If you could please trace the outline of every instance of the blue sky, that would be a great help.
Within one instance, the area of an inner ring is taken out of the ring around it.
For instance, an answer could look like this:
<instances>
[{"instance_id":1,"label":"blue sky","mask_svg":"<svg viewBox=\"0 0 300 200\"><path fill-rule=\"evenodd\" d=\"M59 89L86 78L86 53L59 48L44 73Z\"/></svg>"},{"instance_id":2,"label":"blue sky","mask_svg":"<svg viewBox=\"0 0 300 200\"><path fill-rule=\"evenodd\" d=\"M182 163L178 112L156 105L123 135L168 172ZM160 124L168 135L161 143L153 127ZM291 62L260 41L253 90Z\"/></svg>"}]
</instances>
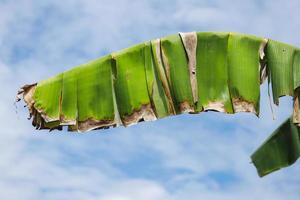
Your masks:
<instances>
[{"instance_id":1,"label":"blue sky","mask_svg":"<svg viewBox=\"0 0 300 200\"><path fill-rule=\"evenodd\" d=\"M218 200L245 199L278 200L283 199L290 200L299 199L300 191L300 170L299 163L263 178L258 177L249 157L278 124L291 114L291 98L282 98L279 107L275 109L276 120L272 120L266 89L266 85L262 86L261 111L260 120L251 114L226 115L221 113L202 113L198 115L184 115L172 117L153 122L142 123L128 128L119 128L92 132L85 134L72 134L65 132L36 131L26 119L28 112L19 104L17 115L13 103L16 92L20 86L40 80L113 51L119 50L137 43L178 32L193 31L234 31L253 34L279 40L300 46L299 11L300 1L216 1L176 0L170 1L155 0L149 1L123 0L58 0L46 1L20 0L16 1L0 0L0 83L1 87L0 110L1 135L0 146L0 199L11 200L62 199L115 200L180 200L184 199L195 200L203 199Z\"/></svg>"}]
</instances>

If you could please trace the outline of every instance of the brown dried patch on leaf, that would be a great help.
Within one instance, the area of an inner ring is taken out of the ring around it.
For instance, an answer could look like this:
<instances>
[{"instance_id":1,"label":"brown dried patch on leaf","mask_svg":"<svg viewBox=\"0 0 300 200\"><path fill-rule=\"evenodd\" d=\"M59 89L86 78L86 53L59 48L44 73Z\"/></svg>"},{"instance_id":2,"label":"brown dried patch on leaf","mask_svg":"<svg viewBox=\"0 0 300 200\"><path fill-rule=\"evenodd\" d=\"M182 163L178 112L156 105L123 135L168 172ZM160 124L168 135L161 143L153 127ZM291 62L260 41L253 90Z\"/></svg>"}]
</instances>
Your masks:
<instances>
[{"instance_id":1,"label":"brown dried patch on leaf","mask_svg":"<svg viewBox=\"0 0 300 200\"><path fill-rule=\"evenodd\" d=\"M32 118L32 125L38 130L47 130L51 131L57 129L57 130L61 130L63 128L59 125L59 121L55 121L47 123L41 115L36 109L33 109Z\"/></svg>"},{"instance_id":2,"label":"brown dried patch on leaf","mask_svg":"<svg viewBox=\"0 0 300 200\"><path fill-rule=\"evenodd\" d=\"M146 104L148 105L142 105L140 109L133 112L132 114L122 117L122 121L125 127L126 126L130 126L136 124L141 121L153 121L157 119L155 114L151 106L151 104Z\"/></svg>"},{"instance_id":3,"label":"brown dried patch on leaf","mask_svg":"<svg viewBox=\"0 0 300 200\"><path fill-rule=\"evenodd\" d=\"M25 103L29 110L30 116L30 117L35 113L34 102L35 104L33 97L37 84L38 83L33 83L35 84L25 85L22 87L20 89L17 94L16 100L17 102L21 100L23 98Z\"/></svg>"},{"instance_id":4,"label":"brown dried patch on leaf","mask_svg":"<svg viewBox=\"0 0 300 200\"><path fill-rule=\"evenodd\" d=\"M299 127L300 123L300 119L299 106L299 98L297 95L295 98L294 96L293 102L294 100L293 107L293 123L298 124Z\"/></svg>"},{"instance_id":5,"label":"brown dried patch on leaf","mask_svg":"<svg viewBox=\"0 0 300 200\"><path fill-rule=\"evenodd\" d=\"M78 127L76 126L77 131L81 132L85 132L90 131L96 129L102 129L109 128L116 125L115 121L113 120L96 120L91 118L81 122L78 122ZM76 127L72 126L70 126L74 128Z\"/></svg>"},{"instance_id":6,"label":"brown dried patch on leaf","mask_svg":"<svg viewBox=\"0 0 300 200\"><path fill-rule=\"evenodd\" d=\"M221 112L225 113L226 111L224 105L224 103L219 101L215 101L213 102L209 102L207 105L203 106L205 111L210 111L208 110L214 111Z\"/></svg>"},{"instance_id":7,"label":"brown dried patch on leaf","mask_svg":"<svg viewBox=\"0 0 300 200\"><path fill-rule=\"evenodd\" d=\"M256 111L254 103L243 100L238 98L234 98L232 102L233 104L234 111L235 113L240 112L251 112L257 115L258 115L257 111Z\"/></svg>"},{"instance_id":8,"label":"brown dried patch on leaf","mask_svg":"<svg viewBox=\"0 0 300 200\"><path fill-rule=\"evenodd\" d=\"M32 119L32 124L35 128L39 130L44 129L49 129L50 131L55 129L62 130L59 119L54 119L50 118L45 114L44 114L43 110L40 110L35 107L35 102L33 97L37 86L37 83L33 83L35 84L25 85L18 91L16 99L17 102L21 100L23 98L30 115L28 119Z\"/></svg>"},{"instance_id":9,"label":"brown dried patch on leaf","mask_svg":"<svg viewBox=\"0 0 300 200\"><path fill-rule=\"evenodd\" d=\"M179 104L179 109L181 113L190 113L194 112L194 108L186 101L182 102Z\"/></svg>"},{"instance_id":10,"label":"brown dried patch on leaf","mask_svg":"<svg viewBox=\"0 0 300 200\"><path fill-rule=\"evenodd\" d=\"M186 33L179 33L180 36L184 45L185 50L187 54L188 59L188 63L190 78L190 80L192 91L194 103L196 103L198 100L198 91L196 73L196 58L197 40L197 36L196 32L190 32Z\"/></svg>"},{"instance_id":11,"label":"brown dried patch on leaf","mask_svg":"<svg viewBox=\"0 0 300 200\"><path fill-rule=\"evenodd\" d=\"M268 42L268 39L264 38L259 48L259 54L260 62L259 66L260 74L260 84L261 84L266 80L268 75L267 72L267 66L265 56L265 48Z\"/></svg>"},{"instance_id":12,"label":"brown dried patch on leaf","mask_svg":"<svg viewBox=\"0 0 300 200\"><path fill-rule=\"evenodd\" d=\"M37 129L42 129L40 128L44 127L44 121L40 114L41 113L36 112L38 111L34 109L32 111L31 117L32 115L32 125Z\"/></svg>"}]
</instances>

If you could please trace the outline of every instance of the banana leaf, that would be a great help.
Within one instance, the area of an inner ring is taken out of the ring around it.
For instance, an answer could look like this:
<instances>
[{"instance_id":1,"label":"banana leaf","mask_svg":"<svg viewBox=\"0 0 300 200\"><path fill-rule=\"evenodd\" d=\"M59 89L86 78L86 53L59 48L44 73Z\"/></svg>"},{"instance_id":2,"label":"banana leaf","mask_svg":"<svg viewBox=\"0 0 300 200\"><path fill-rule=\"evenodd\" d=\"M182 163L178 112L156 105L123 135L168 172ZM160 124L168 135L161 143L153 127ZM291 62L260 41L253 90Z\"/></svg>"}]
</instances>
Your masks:
<instances>
[{"instance_id":1,"label":"banana leaf","mask_svg":"<svg viewBox=\"0 0 300 200\"><path fill-rule=\"evenodd\" d=\"M289 118L274 131L269 137L255 152L251 157L252 161L256 167L258 172L259 176L264 176L272 172L281 168L286 167L294 163L300 156L300 136L299 127L293 123L293 117Z\"/></svg>"},{"instance_id":2,"label":"banana leaf","mask_svg":"<svg viewBox=\"0 0 300 200\"><path fill-rule=\"evenodd\" d=\"M68 70L48 79L32 84L23 86L18 93L18 100L23 98L29 110L33 125L38 129L61 130L63 126L67 126L69 131L78 132L83 132L120 126L129 126L142 121L151 121L173 115L184 113L189 113L193 114L206 111L216 111L231 114L239 112L249 112L259 116L260 86L267 78L270 85L271 83L274 103L278 106L280 97L287 95L294 97L294 107L292 116L277 129L251 157L261 177L278 169L293 164L300 155L299 134L300 114L299 110L300 62L300 50L296 47L266 38L246 34L227 32L191 32L189 33L180 33L149 41L106 55L95 60Z\"/></svg>"}]
</instances>

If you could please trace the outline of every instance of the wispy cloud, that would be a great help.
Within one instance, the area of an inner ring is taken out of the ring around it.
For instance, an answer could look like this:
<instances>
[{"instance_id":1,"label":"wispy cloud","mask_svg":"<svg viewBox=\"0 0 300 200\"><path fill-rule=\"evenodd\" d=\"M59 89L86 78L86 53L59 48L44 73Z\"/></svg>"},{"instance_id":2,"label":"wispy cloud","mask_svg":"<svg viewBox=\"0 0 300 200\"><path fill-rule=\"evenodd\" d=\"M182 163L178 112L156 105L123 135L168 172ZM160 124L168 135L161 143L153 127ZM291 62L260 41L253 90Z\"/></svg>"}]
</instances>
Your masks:
<instances>
[{"instance_id":1,"label":"wispy cloud","mask_svg":"<svg viewBox=\"0 0 300 200\"><path fill-rule=\"evenodd\" d=\"M299 199L300 186L299 163L293 166L261 179L257 176L254 168L250 163L249 155L290 112L290 98L281 100L282 106L276 110L277 119L272 122L265 85L263 89L261 120L250 114L239 114L232 116L216 113L204 113L197 115L184 115L163 119L153 123L142 123L133 127L104 130L81 135L62 132L49 133L42 131L35 131L25 117L29 113L24 109L18 108L19 115L15 113L13 103L16 90L23 84L43 79L69 68L105 54L144 41L180 31L207 31L211 30L244 32L265 36L299 45L299 1L236 1L152 1L110 1L106 0L44 1L21 0L17 1L0 1L0 83L1 87L0 110L1 133L0 148L0 199L75 199L120 200L143 199L148 200L213 199Z\"/></svg>"}]
</instances>

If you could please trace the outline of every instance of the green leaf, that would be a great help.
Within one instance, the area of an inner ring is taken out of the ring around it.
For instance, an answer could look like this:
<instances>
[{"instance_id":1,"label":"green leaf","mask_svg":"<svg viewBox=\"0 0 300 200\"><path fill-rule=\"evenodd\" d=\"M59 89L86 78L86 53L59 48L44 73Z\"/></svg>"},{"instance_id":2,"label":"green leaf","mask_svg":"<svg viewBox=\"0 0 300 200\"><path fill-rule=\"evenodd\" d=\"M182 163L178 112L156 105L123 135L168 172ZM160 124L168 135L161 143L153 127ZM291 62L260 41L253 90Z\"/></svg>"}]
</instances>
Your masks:
<instances>
[{"instance_id":1,"label":"green leaf","mask_svg":"<svg viewBox=\"0 0 300 200\"><path fill-rule=\"evenodd\" d=\"M299 127L293 123L292 118L288 118L279 128L275 130L272 134L255 152L251 157L252 161L257 169L258 173L261 177L266 175L272 172L288 166L292 164L297 160L300 155L300 136Z\"/></svg>"},{"instance_id":2,"label":"green leaf","mask_svg":"<svg viewBox=\"0 0 300 200\"><path fill-rule=\"evenodd\" d=\"M32 123L38 129L62 129L62 125L68 126L68 130L80 132L123 125L128 126L143 121L150 121L168 116L187 112L192 113L213 110L227 113L244 112L252 112L259 116L260 85L267 76L272 88L274 102L278 105L280 96L289 95L294 97L294 103L293 116L274 132L270 138L252 155L252 159L258 171L261 176L294 163L300 154L299 139L300 109L300 49L283 43L254 36L237 33L191 32L189 33L181 33L149 41L105 56L67 71L36 84L25 85L18 94L22 94L25 101L33 118Z\"/></svg>"},{"instance_id":3,"label":"green leaf","mask_svg":"<svg viewBox=\"0 0 300 200\"><path fill-rule=\"evenodd\" d=\"M198 88L199 100L197 106L197 110L202 110L202 106L206 110L214 110L223 112L232 113L233 112L231 102L229 90L228 85L228 72L227 55L228 37L228 33L208 33L198 33L197 36L197 68L196 67L197 75Z\"/></svg>"},{"instance_id":4,"label":"green leaf","mask_svg":"<svg viewBox=\"0 0 300 200\"><path fill-rule=\"evenodd\" d=\"M273 40L269 40L266 53L268 67L270 71L270 77L272 85L273 97L274 103L278 105L279 103L279 97L286 95L290 95L293 96L294 91L293 68L293 64L294 58L295 48L289 45L279 42Z\"/></svg>"},{"instance_id":5,"label":"green leaf","mask_svg":"<svg viewBox=\"0 0 300 200\"><path fill-rule=\"evenodd\" d=\"M88 128L84 127L86 123L93 123L93 126L97 127L101 127L113 123L115 115L114 112L114 108L112 88L111 71L111 56L106 56L99 59L93 61L81 66L76 69L77 77L77 100L78 118L79 126L81 122L83 126L78 128L84 131L88 130Z\"/></svg>"},{"instance_id":6,"label":"green leaf","mask_svg":"<svg viewBox=\"0 0 300 200\"><path fill-rule=\"evenodd\" d=\"M229 85L234 112L255 112L258 116L259 112L260 88L260 48L265 42L263 38L241 34L235 33L230 33L229 37L228 48L228 63Z\"/></svg>"},{"instance_id":7,"label":"green leaf","mask_svg":"<svg viewBox=\"0 0 300 200\"><path fill-rule=\"evenodd\" d=\"M67 125L69 124L74 126L77 122L77 112L78 114L77 105L77 81L78 73L77 75L78 68L74 68L70 70L63 73L63 77L62 96L62 106L60 118L61 118L62 123Z\"/></svg>"},{"instance_id":8,"label":"green leaf","mask_svg":"<svg viewBox=\"0 0 300 200\"><path fill-rule=\"evenodd\" d=\"M33 98L35 102L35 107L43 116L46 122L50 122L59 120L60 118L61 95L62 91L62 82L63 74L59 74L46 80L39 82L36 88Z\"/></svg>"},{"instance_id":9,"label":"green leaf","mask_svg":"<svg viewBox=\"0 0 300 200\"><path fill-rule=\"evenodd\" d=\"M140 44L133 47L120 51L111 55L115 61L114 70L114 88L117 102L117 106L119 110L120 116L124 125L129 125L132 123L136 123L140 120L148 120L144 118L144 108L147 115L152 115L152 118L155 118L151 105L148 90L146 79L145 64L144 50L145 44Z\"/></svg>"},{"instance_id":10,"label":"green leaf","mask_svg":"<svg viewBox=\"0 0 300 200\"><path fill-rule=\"evenodd\" d=\"M154 57L152 53L152 47L151 42L147 42L145 45L145 63L146 77L148 89L148 94L149 92L150 99L153 105L153 109L155 110L155 113L158 118L162 118L167 116L170 115L168 106L167 97L164 91L163 86L156 69L154 61Z\"/></svg>"},{"instance_id":11,"label":"green leaf","mask_svg":"<svg viewBox=\"0 0 300 200\"><path fill-rule=\"evenodd\" d=\"M161 39L161 48L163 61L165 72L167 77L173 100L175 105L176 113L180 113L193 111L194 105L191 86L190 84L190 80L188 64L188 59L181 39L178 33L175 35L168 36Z\"/></svg>"}]
</instances>

